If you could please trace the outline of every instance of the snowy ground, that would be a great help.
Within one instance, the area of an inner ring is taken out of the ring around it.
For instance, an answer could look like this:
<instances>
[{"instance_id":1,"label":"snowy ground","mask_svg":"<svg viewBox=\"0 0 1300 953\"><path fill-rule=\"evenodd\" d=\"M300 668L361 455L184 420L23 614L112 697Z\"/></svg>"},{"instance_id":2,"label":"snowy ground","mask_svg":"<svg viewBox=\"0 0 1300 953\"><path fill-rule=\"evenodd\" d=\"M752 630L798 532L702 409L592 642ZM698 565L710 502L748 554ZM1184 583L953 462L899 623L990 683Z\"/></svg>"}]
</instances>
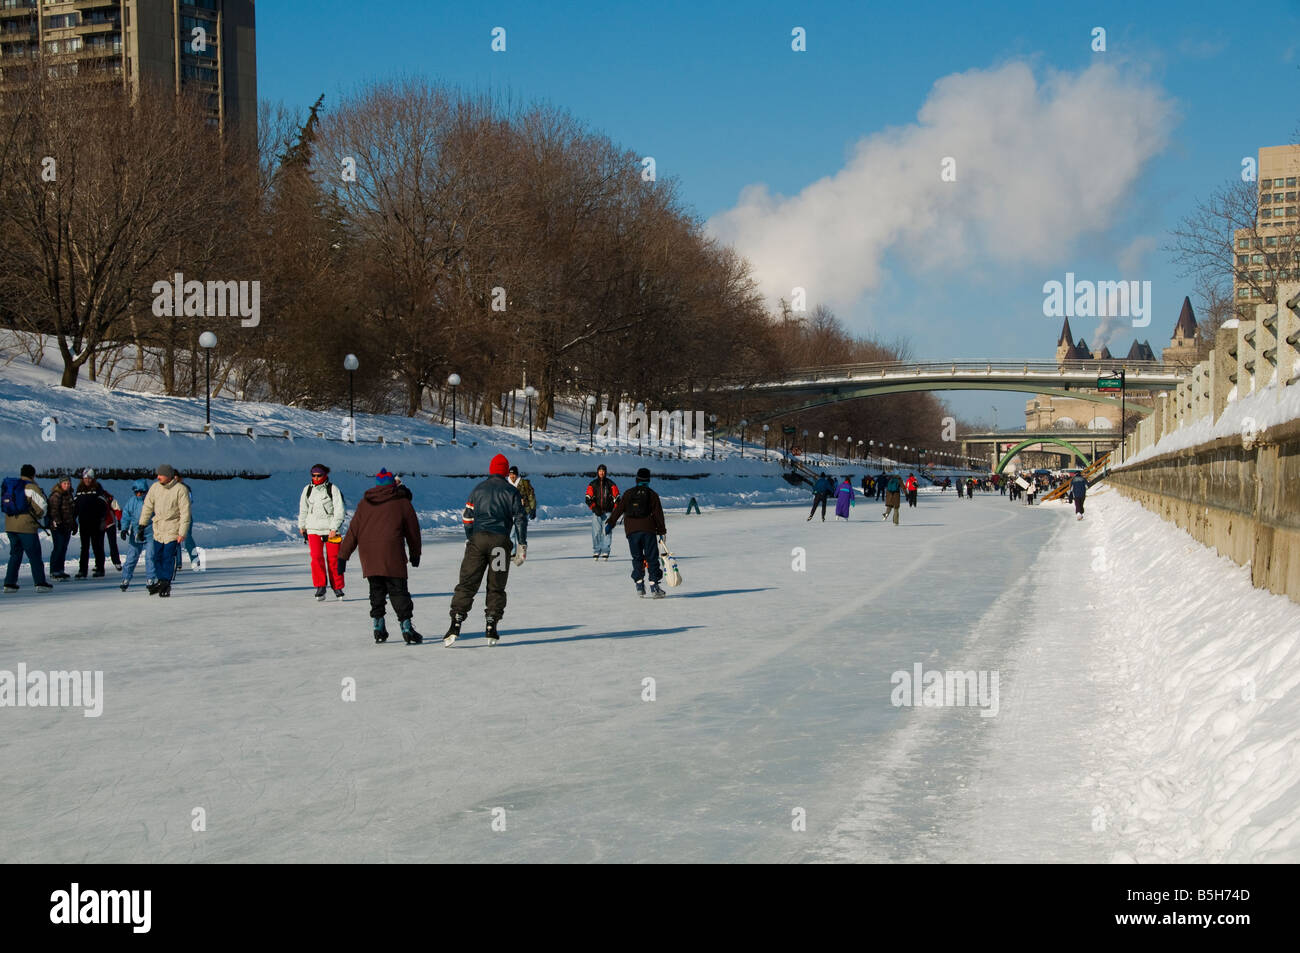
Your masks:
<instances>
[{"instance_id":1,"label":"snowy ground","mask_svg":"<svg viewBox=\"0 0 1300 953\"><path fill-rule=\"evenodd\" d=\"M355 560L345 603L312 602L302 546L214 554L207 574L183 574L170 602L117 591L114 579L63 583L55 594L38 597L29 586L0 602L0 669L104 671L104 713L88 719L78 710L3 708L0 861L327 861L1300 860L1296 751L1299 606L1251 588L1243 573L1114 493L1097 493L1079 524L1064 507L1011 505L1004 497L926 493L898 527L879 522L879 508L859 502L850 524L804 522L805 509L771 504L668 517L685 584L661 602L635 599L621 530L610 563L592 565L587 525L558 520L531 533L528 564L513 571L501 645L482 641L480 602L458 646L373 645ZM931 668L995 671L1001 676L997 716L981 717L981 707L894 707L892 673ZM417 627L441 635L462 544L440 534L413 575ZM191 830L195 808L203 808L207 830ZM355 701L343 700L345 679L355 679Z\"/></svg>"}]
</instances>

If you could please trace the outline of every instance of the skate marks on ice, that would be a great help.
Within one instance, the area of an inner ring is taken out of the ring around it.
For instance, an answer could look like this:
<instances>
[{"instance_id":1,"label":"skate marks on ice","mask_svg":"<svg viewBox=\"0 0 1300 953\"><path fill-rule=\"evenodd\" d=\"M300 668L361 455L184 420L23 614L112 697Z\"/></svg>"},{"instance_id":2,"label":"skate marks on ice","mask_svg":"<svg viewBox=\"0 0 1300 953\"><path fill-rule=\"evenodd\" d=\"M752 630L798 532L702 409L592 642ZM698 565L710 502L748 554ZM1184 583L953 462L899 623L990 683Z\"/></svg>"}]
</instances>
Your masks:
<instances>
[{"instance_id":1,"label":"skate marks on ice","mask_svg":"<svg viewBox=\"0 0 1300 953\"><path fill-rule=\"evenodd\" d=\"M1088 687L1078 684L1077 670L1061 671L1053 666L1060 656L1040 644L1045 632L1077 638L1071 606L1050 605L1036 595L1040 573L1060 571L1050 557L1066 527L1062 520L1045 544L1041 516L1017 509L1009 517L1018 521L1005 552L1018 560L1013 581L970 629L963 644L947 654L919 649L926 670L959 671L995 670L999 674L998 711L995 717L983 717L977 707L902 707L895 709L900 723L876 758L865 765L864 780L853 802L813 851L814 859L837 862L974 862L1102 859L1089 819L1089 802L1081 789L1082 777L1075 746L1064 737L1077 727L1078 706L1089 704ZM1069 826L1086 843L1067 849L1061 843L1061 831Z\"/></svg>"}]
</instances>

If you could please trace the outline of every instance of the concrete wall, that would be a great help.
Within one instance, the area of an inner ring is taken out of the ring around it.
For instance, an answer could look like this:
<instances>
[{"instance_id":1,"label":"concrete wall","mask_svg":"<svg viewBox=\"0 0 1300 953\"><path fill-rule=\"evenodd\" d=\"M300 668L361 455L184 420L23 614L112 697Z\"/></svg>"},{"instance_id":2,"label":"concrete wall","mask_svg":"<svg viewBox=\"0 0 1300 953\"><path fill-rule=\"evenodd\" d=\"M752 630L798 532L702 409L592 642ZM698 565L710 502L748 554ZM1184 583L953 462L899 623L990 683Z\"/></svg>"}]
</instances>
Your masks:
<instances>
[{"instance_id":1,"label":"concrete wall","mask_svg":"<svg viewBox=\"0 0 1300 953\"><path fill-rule=\"evenodd\" d=\"M1126 440L1127 457L1152 447L1156 455L1113 469L1108 481L1124 494L1186 530L1196 539L1251 570L1253 584L1300 602L1300 418L1281 420L1262 430L1245 428L1238 432L1220 432L1197 445L1160 454L1159 440L1189 425L1217 422L1229 405L1228 396L1235 387L1238 400L1274 384L1278 402L1289 398L1300 385L1300 282L1279 287L1279 304L1258 306L1254 319L1217 332L1213 351L1189 380Z\"/></svg>"}]
</instances>

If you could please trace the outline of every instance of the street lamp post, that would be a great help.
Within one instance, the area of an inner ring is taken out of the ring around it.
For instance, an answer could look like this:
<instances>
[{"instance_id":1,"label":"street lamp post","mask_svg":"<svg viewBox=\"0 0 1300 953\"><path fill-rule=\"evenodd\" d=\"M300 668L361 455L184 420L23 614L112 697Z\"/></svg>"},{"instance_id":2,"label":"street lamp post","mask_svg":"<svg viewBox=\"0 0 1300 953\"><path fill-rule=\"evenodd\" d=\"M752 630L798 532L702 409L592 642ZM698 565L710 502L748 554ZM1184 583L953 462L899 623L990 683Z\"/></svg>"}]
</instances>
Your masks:
<instances>
[{"instance_id":1,"label":"street lamp post","mask_svg":"<svg viewBox=\"0 0 1300 953\"><path fill-rule=\"evenodd\" d=\"M452 443L456 444L456 391L461 382L461 377L454 373L449 376L447 381L452 390L452 419L453 426Z\"/></svg>"},{"instance_id":2,"label":"street lamp post","mask_svg":"<svg viewBox=\"0 0 1300 953\"><path fill-rule=\"evenodd\" d=\"M531 449L533 445L533 430L531 406L531 400L537 393L536 389L531 385L525 386L526 405L528 417L529 431L529 445Z\"/></svg>"},{"instance_id":3,"label":"street lamp post","mask_svg":"<svg viewBox=\"0 0 1300 953\"><path fill-rule=\"evenodd\" d=\"M214 333L208 331L201 334L199 340L200 346L204 348L205 354L205 423L210 425L210 398L211 394L210 379L210 356L217 343L217 339Z\"/></svg>"},{"instance_id":4,"label":"street lamp post","mask_svg":"<svg viewBox=\"0 0 1300 953\"><path fill-rule=\"evenodd\" d=\"M744 457L744 451L745 431L748 424L747 419L743 419L738 422L741 429L740 454L742 460Z\"/></svg>"},{"instance_id":5,"label":"street lamp post","mask_svg":"<svg viewBox=\"0 0 1300 953\"><path fill-rule=\"evenodd\" d=\"M357 358L354 354L349 353L344 359L344 368L349 372L349 427L352 438L352 442L355 442L354 394L354 372L359 368L359 362Z\"/></svg>"},{"instance_id":6,"label":"street lamp post","mask_svg":"<svg viewBox=\"0 0 1300 953\"><path fill-rule=\"evenodd\" d=\"M823 459L823 464L824 466L825 448L825 436L824 431L819 431L818 436L820 440L820 454Z\"/></svg>"},{"instance_id":7,"label":"street lamp post","mask_svg":"<svg viewBox=\"0 0 1300 953\"><path fill-rule=\"evenodd\" d=\"M710 414L710 420L712 432L712 459L716 462L716 423L718 418L716 414Z\"/></svg>"},{"instance_id":8,"label":"street lamp post","mask_svg":"<svg viewBox=\"0 0 1300 953\"><path fill-rule=\"evenodd\" d=\"M838 460L838 434L832 436L833 444L832 455L833 459Z\"/></svg>"},{"instance_id":9,"label":"street lamp post","mask_svg":"<svg viewBox=\"0 0 1300 953\"><path fill-rule=\"evenodd\" d=\"M763 424L762 429L764 436L764 459L767 460L768 456L768 436L770 428L768 424Z\"/></svg>"},{"instance_id":10,"label":"street lamp post","mask_svg":"<svg viewBox=\"0 0 1300 953\"><path fill-rule=\"evenodd\" d=\"M589 423L589 452L594 451L594 422L596 399L595 395L589 395L586 399L586 404L588 409Z\"/></svg>"},{"instance_id":11,"label":"street lamp post","mask_svg":"<svg viewBox=\"0 0 1300 953\"><path fill-rule=\"evenodd\" d=\"M808 442L809 431L805 428L802 432L803 439L801 448L805 461L807 458L809 453Z\"/></svg>"},{"instance_id":12,"label":"street lamp post","mask_svg":"<svg viewBox=\"0 0 1300 953\"><path fill-rule=\"evenodd\" d=\"M635 409L638 415L637 419L638 441L638 456L642 456L642 441L645 428L645 406L643 402L638 402Z\"/></svg>"},{"instance_id":13,"label":"street lamp post","mask_svg":"<svg viewBox=\"0 0 1300 953\"><path fill-rule=\"evenodd\" d=\"M857 441L858 453L859 458L865 462L864 449L864 442L861 438Z\"/></svg>"}]
</instances>

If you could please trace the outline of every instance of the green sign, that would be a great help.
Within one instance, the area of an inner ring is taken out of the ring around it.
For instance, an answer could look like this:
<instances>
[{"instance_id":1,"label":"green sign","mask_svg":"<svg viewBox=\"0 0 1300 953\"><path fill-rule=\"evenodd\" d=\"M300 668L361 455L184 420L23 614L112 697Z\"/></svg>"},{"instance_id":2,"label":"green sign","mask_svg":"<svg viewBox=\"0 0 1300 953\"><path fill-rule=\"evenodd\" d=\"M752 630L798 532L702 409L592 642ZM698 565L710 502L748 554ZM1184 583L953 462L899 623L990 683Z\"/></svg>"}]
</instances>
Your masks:
<instances>
[{"instance_id":1,"label":"green sign","mask_svg":"<svg viewBox=\"0 0 1300 953\"><path fill-rule=\"evenodd\" d=\"M1099 377L1097 383L1097 387L1099 391L1108 392L1118 392L1121 388L1121 378L1117 376L1111 377Z\"/></svg>"},{"instance_id":2,"label":"green sign","mask_svg":"<svg viewBox=\"0 0 1300 953\"><path fill-rule=\"evenodd\" d=\"M796 427L792 426L783 427L783 433L789 435L793 435L797 432Z\"/></svg>"}]
</instances>

